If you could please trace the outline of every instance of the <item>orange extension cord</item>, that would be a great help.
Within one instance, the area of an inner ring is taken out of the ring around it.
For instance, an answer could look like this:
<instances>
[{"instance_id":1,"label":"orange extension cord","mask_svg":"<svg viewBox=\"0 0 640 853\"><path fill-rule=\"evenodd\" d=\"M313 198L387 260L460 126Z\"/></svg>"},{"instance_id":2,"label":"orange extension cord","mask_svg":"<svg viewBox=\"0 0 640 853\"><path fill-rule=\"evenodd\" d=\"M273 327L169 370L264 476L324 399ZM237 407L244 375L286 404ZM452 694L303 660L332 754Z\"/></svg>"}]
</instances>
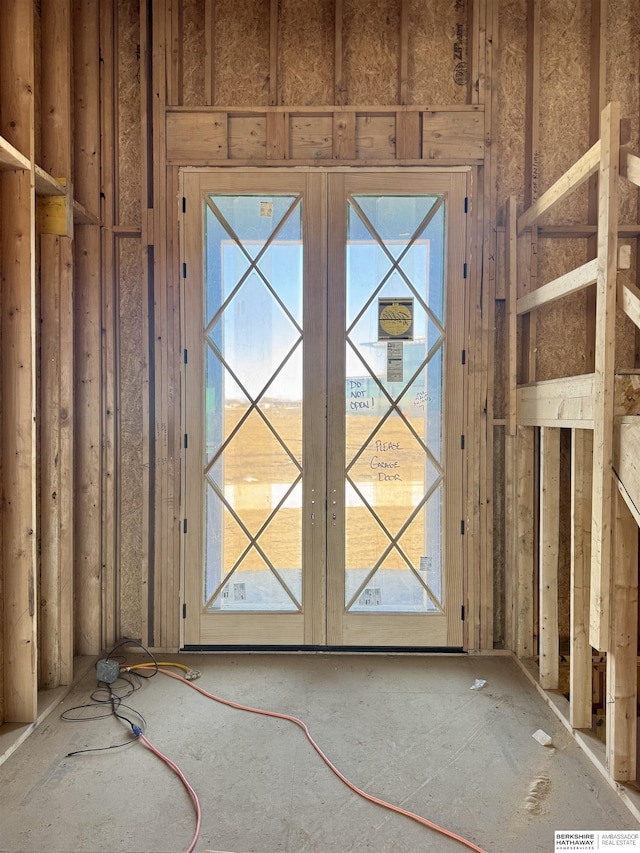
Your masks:
<instances>
[{"instance_id":1,"label":"orange extension cord","mask_svg":"<svg viewBox=\"0 0 640 853\"><path fill-rule=\"evenodd\" d=\"M176 764L153 745L145 736L138 727L134 732L138 739L144 743L147 748L169 766L180 779L192 799L196 813L196 826L192 840L186 852L191 853L195 848L199 836L201 824L201 809L198 797L195 791L188 781L183 773Z\"/></svg>"},{"instance_id":2,"label":"orange extension cord","mask_svg":"<svg viewBox=\"0 0 640 853\"><path fill-rule=\"evenodd\" d=\"M240 710L275 718L289 721L301 728L313 748L328 767L337 777L355 793L367 800L411 819L458 842L477 853L487 853L483 849L464 838L436 824L421 816L385 801L367 793L350 782L335 766L320 748L311 735L306 724L301 720L293 716L271 711L249 707L217 696L205 690L194 683L179 675L168 670L159 668L159 672L184 683L206 697L226 706Z\"/></svg>"}]
</instances>

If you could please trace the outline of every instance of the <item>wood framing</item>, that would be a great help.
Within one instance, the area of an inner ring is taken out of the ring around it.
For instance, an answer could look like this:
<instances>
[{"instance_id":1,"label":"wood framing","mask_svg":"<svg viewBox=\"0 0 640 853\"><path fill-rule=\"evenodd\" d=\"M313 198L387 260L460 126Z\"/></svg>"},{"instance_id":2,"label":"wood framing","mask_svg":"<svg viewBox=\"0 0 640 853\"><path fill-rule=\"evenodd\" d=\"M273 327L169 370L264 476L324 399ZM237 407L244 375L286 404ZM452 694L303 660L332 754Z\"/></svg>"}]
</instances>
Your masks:
<instances>
[{"instance_id":1,"label":"wood framing","mask_svg":"<svg viewBox=\"0 0 640 853\"><path fill-rule=\"evenodd\" d=\"M606 650L609 638L608 623L610 611L608 598L611 564L611 474L613 459L613 428L616 290L617 265L618 191L620 125L619 104L611 103L602 112L601 137L602 154L599 164L598 251L598 272L596 296L594 427L594 441L592 515L590 634L591 645L601 651Z\"/></svg>"},{"instance_id":2,"label":"wood framing","mask_svg":"<svg viewBox=\"0 0 640 853\"><path fill-rule=\"evenodd\" d=\"M608 644L607 667L607 697L606 732L607 759L610 776L617 782L636 780L637 702L638 567L638 526L618 489L612 486L612 516L614 557L612 561L611 612L609 623L611 633Z\"/></svg>"},{"instance_id":3,"label":"wood framing","mask_svg":"<svg viewBox=\"0 0 640 853\"><path fill-rule=\"evenodd\" d=\"M593 432L575 429L572 432L571 457L571 583L570 606L570 723L575 728L592 728L592 649L588 638L590 570L592 468L593 446Z\"/></svg>"},{"instance_id":4,"label":"wood framing","mask_svg":"<svg viewBox=\"0 0 640 853\"><path fill-rule=\"evenodd\" d=\"M73 332L72 292L73 260L71 242L68 237L42 235L40 239L41 251L41 386L40 409L42 413L40 444L40 459L43 499L41 513L41 632L40 655L41 681L43 687L51 688L70 683L73 675L73 631L74 617L73 594Z\"/></svg>"},{"instance_id":5,"label":"wood framing","mask_svg":"<svg viewBox=\"0 0 640 853\"><path fill-rule=\"evenodd\" d=\"M36 389L34 127L34 30L31 4L10 0L4 4L0 30L0 133L29 163L29 170L0 172L0 193L3 200L0 215L1 338L2 426L1 437L3 491L2 538L4 653L4 718L10 722L32 722L37 712L37 612L36 544L38 535L36 520Z\"/></svg>"},{"instance_id":6,"label":"wood framing","mask_svg":"<svg viewBox=\"0 0 640 853\"><path fill-rule=\"evenodd\" d=\"M117 347L117 296L114 227L116 216L116 159L118 148L116 137L116 114L113 95L116 91L114 60L117 55L116 34L117 17L114 4L99 4L100 66L100 202L101 242L100 248L101 346L100 370L101 374L101 491L100 508L102 592L100 630L102 648L111 648L119 638L118 623L119 611L117 596L119 556L118 530L119 507L117 499L119 474L116 466L118 393L116 361Z\"/></svg>"},{"instance_id":7,"label":"wood framing","mask_svg":"<svg viewBox=\"0 0 640 853\"><path fill-rule=\"evenodd\" d=\"M589 285L594 284L597 279L597 260L594 259L546 284L539 287L535 290L517 300L516 307L516 314L522 314L553 302L572 293L578 292Z\"/></svg>"},{"instance_id":8,"label":"wood framing","mask_svg":"<svg viewBox=\"0 0 640 853\"><path fill-rule=\"evenodd\" d=\"M485 110L482 106L438 107L427 109L398 105L389 107L343 108L328 107L300 108L271 107L246 109L209 107L168 109L166 116L166 156L168 165L218 166L223 165L266 165L267 161L289 160L291 165L305 166L362 160L370 165L393 164L419 165L427 162L440 165L482 164L485 154Z\"/></svg>"},{"instance_id":9,"label":"wood framing","mask_svg":"<svg viewBox=\"0 0 640 853\"><path fill-rule=\"evenodd\" d=\"M618 272L617 301L619 306L635 324L640 329L640 290L623 275L625 274Z\"/></svg>"},{"instance_id":10,"label":"wood framing","mask_svg":"<svg viewBox=\"0 0 640 853\"><path fill-rule=\"evenodd\" d=\"M102 604L101 525L101 312L100 228L91 224L76 227L74 240L76 369L75 380L75 457L74 486L77 521L75 525L75 594L77 603L75 632L77 653L97 654L102 648L101 610ZM73 16L74 70L74 180L77 199L93 215L100 216L100 155L99 84L99 31L98 0L74 0Z\"/></svg>"},{"instance_id":11,"label":"wood framing","mask_svg":"<svg viewBox=\"0 0 640 853\"><path fill-rule=\"evenodd\" d=\"M547 380L518 387L516 395L517 403L517 419L519 424L533 426L575 427L585 429L593 429L593 399L595 384L594 374L554 380Z\"/></svg>"},{"instance_id":12,"label":"wood framing","mask_svg":"<svg viewBox=\"0 0 640 853\"><path fill-rule=\"evenodd\" d=\"M38 227L40 235L41 396L39 400L41 413L40 454L42 493L47 498L41 501L41 596L40 669L42 686L48 688L71 683L73 674L74 634L73 566L74 562L73 442L73 246L71 87L72 79L72 0L42 0L42 62L47 70L42 79L42 110L45 118L41 125L42 176L55 175L62 194L39 197L37 201Z\"/></svg>"},{"instance_id":13,"label":"wood framing","mask_svg":"<svg viewBox=\"0 0 640 853\"><path fill-rule=\"evenodd\" d=\"M596 284L595 316L585 309L587 320L596 330L587 330L585 363L589 363L589 342L593 336L595 351L595 372L520 385L516 389L516 421L519 429L539 427L541 495L539 551L540 573L539 614L540 641L539 684L544 689L558 688L558 657L557 520L560 514L552 472L558 468L558 453L553 435L559 427L572 427L571 478L570 693L569 724L576 728L590 728L592 712L592 647L607 654L607 727L608 771L612 780L627 781L636 778L635 755L637 686L636 659L637 629L638 525L640 434L640 382L637 369L614 371L616 305L638 325L640 318L640 293L618 266L630 269L632 251L618 257L617 240L623 229L635 234L635 225L618 226L619 162L627 176L636 166L626 151L620 154L621 123L619 104L611 103L602 112L599 137L586 154L520 216L517 227L523 241L528 229L537 227L539 219L589 178L597 175L597 226L547 226L542 233L549 237L597 237L595 257L535 290L530 290L508 306L509 321ZM603 3L593 0L594 24L599 56L604 49L602 39ZM521 361L531 360L531 347L525 336ZM518 285L527 278L526 264L521 265ZM513 487L513 474L508 474L507 495ZM602 85L602 67L593 84ZM509 359L515 347L509 342Z\"/></svg>"},{"instance_id":14,"label":"wood framing","mask_svg":"<svg viewBox=\"0 0 640 853\"><path fill-rule=\"evenodd\" d=\"M524 658L534 655L533 640L534 607L533 596L534 572L534 485L533 481L534 461L534 428L518 426L516 434L515 451L516 516L516 548L517 601L515 623L515 644L517 656Z\"/></svg>"},{"instance_id":15,"label":"wood framing","mask_svg":"<svg viewBox=\"0 0 640 853\"><path fill-rule=\"evenodd\" d=\"M534 203L518 218L518 234L523 233L526 229L536 225L543 215L552 209L593 175L597 173L601 160L601 142L598 141Z\"/></svg>"},{"instance_id":16,"label":"wood framing","mask_svg":"<svg viewBox=\"0 0 640 853\"><path fill-rule=\"evenodd\" d=\"M506 417L507 433L511 436L515 436L517 413L517 315L516 311L517 301L517 214L515 197L511 196L507 202L507 246L506 281L507 341L507 406Z\"/></svg>"},{"instance_id":17,"label":"wood framing","mask_svg":"<svg viewBox=\"0 0 640 853\"><path fill-rule=\"evenodd\" d=\"M557 689L559 682L558 588L559 525L560 507L559 481L560 471L560 432L559 428L543 427L540 432L540 500L539 551L540 566L539 575L539 653L540 685L546 689Z\"/></svg>"}]
</instances>

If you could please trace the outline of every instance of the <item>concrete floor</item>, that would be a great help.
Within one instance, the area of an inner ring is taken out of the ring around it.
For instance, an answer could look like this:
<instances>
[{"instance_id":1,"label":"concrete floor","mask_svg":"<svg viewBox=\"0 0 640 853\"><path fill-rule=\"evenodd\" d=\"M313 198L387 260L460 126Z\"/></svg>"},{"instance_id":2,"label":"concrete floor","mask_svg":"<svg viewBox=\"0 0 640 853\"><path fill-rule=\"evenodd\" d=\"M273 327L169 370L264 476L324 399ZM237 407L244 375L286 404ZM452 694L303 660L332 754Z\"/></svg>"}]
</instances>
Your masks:
<instances>
[{"instance_id":1,"label":"concrete floor","mask_svg":"<svg viewBox=\"0 0 640 853\"><path fill-rule=\"evenodd\" d=\"M343 774L367 791L420 814L470 839L489 853L532 853L553 851L553 829L638 829L638 825L509 657L448 656L262 655L180 656L203 673L198 685L229 699L300 716ZM282 721L251 715L213 703L176 681L158 675L127 701L147 717L149 740L177 762L199 794L203 810L202 832L196 850L271 853L378 851L450 853L467 847L368 802L349 791L322 763L297 727ZM67 757L69 751L121 742L127 731L114 720L65 724L54 712L0 768L0 852L7 853L171 853L185 851L193 832L193 808L179 780L139 742L120 750ZM66 698L59 710L87 701L96 681L92 672ZM553 747L541 747L531 736L540 727L553 737ZM488 680L483 690L469 690L477 677Z\"/></svg>"}]
</instances>

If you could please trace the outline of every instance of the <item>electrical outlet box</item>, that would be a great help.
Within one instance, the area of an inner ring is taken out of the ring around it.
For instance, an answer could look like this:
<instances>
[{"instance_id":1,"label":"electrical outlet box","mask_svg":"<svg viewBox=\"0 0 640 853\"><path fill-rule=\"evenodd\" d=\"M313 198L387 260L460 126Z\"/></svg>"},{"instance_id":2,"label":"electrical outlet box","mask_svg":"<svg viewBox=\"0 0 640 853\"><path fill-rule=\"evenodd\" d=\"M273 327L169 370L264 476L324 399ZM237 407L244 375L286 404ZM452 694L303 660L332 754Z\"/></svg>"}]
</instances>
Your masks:
<instances>
[{"instance_id":1,"label":"electrical outlet box","mask_svg":"<svg viewBox=\"0 0 640 853\"><path fill-rule=\"evenodd\" d=\"M97 676L97 680L102 683L111 684L115 682L119 678L120 666L117 661L108 659L98 660L96 670Z\"/></svg>"}]
</instances>

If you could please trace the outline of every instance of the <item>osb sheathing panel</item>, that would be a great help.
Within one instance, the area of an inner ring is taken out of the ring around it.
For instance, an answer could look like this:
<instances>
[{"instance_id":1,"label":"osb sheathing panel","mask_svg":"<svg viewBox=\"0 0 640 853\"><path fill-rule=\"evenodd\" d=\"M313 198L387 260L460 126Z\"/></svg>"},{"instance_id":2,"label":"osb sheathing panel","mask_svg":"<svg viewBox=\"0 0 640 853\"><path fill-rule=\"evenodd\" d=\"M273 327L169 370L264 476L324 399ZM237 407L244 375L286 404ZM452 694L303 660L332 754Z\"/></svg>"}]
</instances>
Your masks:
<instances>
[{"instance_id":1,"label":"osb sheathing panel","mask_svg":"<svg viewBox=\"0 0 640 853\"><path fill-rule=\"evenodd\" d=\"M606 100L619 100L621 107L621 116L630 120L631 132L629 143L636 151L640 149L639 131L640 113L640 55L640 4L635 0L610 0L608 7L608 19L607 28L608 36ZM635 325L618 309L616 321L616 370L635 367ZM638 188L626 180L620 180L619 185L619 212L621 224L634 224L639 221ZM627 272L631 281L635 281L637 259L634 245L632 251L632 269Z\"/></svg>"},{"instance_id":2,"label":"osb sheathing panel","mask_svg":"<svg viewBox=\"0 0 640 853\"><path fill-rule=\"evenodd\" d=\"M205 54L206 50L205 27L205 7L204 0L183 0L183 104L187 106L196 106L205 104Z\"/></svg>"},{"instance_id":3,"label":"osb sheathing panel","mask_svg":"<svg viewBox=\"0 0 640 853\"><path fill-rule=\"evenodd\" d=\"M142 402L145 394L146 356L141 331L143 327L143 313L146 307L142 291L143 273L139 240L121 239L119 243L119 308L120 342L119 376L120 386L120 533L121 543L120 566L120 607L121 635L135 637L142 636L141 617L141 584L143 551L142 532L144 527L143 510L143 417Z\"/></svg>"},{"instance_id":4,"label":"osb sheathing panel","mask_svg":"<svg viewBox=\"0 0 640 853\"><path fill-rule=\"evenodd\" d=\"M126 0L118 0L117 37L117 82L119 91L118 108L118 146L117 169L118 201L117 224L141 227L141 168L140 79L139 54L139 15L137 4Z\"/></svg>"},{"instance_id":5,"label":"osb sheathing panel","mask_svg":"<svg viewBox=\"0 0 640 853\"><path fill-rule=\"evenodd\" d=\"M219 0L215 5L215 102L219 105L250 106L267 105L269 100L269 32L270 10L269 0Z\"/></svg>"},{"instance_id":6,"label":"osb sheathing panel","mask_svg":"<svg viewBox=\"0 0 640 853\"><path fill-rule=\"evenodd\" d=\"M427 4L422 0L408 0L408 103L429 105L448 104L463 104L467 102L468 49L468 0L433 0Z\"/></svg>"},{"instance_id":7,"label":"osb sheathing panel","mask_svg":"<svg viewBox=\"0 0 640 853\"><path fill-rule=\"evenodd\" d=\"M505 201L512 193L518 201L518 211L522 212L525 181L525 115L527 38L526 33L526 0L500 0L500 31L499 72L496 76L497 101L492 132L497 161L497 172L496 183L498 224L504 224Z\"/></svg>"},{"instance_id":8,"label":"osb sheathing panel","mask_svg":"<svg viewBox=\"0 0 640 853\"><path fill-rule=\"evenodd\" d=\"M631 125L630 146L639 150L640 89L640 4L635 0L610 0L608 7L607 36L608 34L606 101L615 100L621 103L621 117L630 119ZM627 180L621 180L619 189L620 207L620 222L625 224L638 222L638 189Z\"/></svg>"},{"instance_id":9,"label":"osb sheathing panel","mask_svg":"<svg viewBox=\"0 0 640 853\"><path fill-rule=\"evenodd\" d=\"M585 312L585 294L581 292L563 298L552 305L537 310L536 337L537 356L536 367L536 378L540 380L580 374L588 372L585 356L587 343ZM552 254L551 263L561 254L555 247L551 253L547 252L547 257ZM583 258L575 263L575 267L586 260L586 248ZM567 246L567 251L579 252L575 248ZM562 242L573 243L578 242L566 240Z\"/></svg>"},{"instance_id":10,"label":"osb sheathing panel","mask_svg":"<svg viewBox=\"0 0 640 853\"><path fill-rule=\"evenodd\" d=\"M343 74L346 93L345 103L373 105L393 104L398 102L399 35L400 17L400 0L345 0L343 19Z\"/></svg>"},{"instance_id":11,"label":"osb sheathing panel","mask_svg":"<svg viewBox=\"0 0 640 853\"><path fill-rule=\"evenodd\" d=\"M281 0L280 6L278 43L279 65L279 102L286 105L320 105L333 103L334 35L334 0Z\"/></svg>"},{"instance_id":12,"label":"osb sheathing panel","mask_svg":"<svg viewBox=\"0 0 640 853\"><path fill-rule=\"evenodd\" d=\"M573 164L589 147L589 102L590 82L591 0L578 0L569 4L562 0L542 0L540 19L540 96L539 147L539 193L543 192ZM537 359L536 378L541 380L585 372L586 328L584 293L578 293L538 312L536 330ZM538 286L585 262L587 258L586 240L540 240L538 256ZM585 183L543 221L576 224L587 222L587 187Z\"/></svg>"},{"instance_id":13,"label":"osb sheathing panel","mask_svg":"<svg viewBox=\"0 0 640 853\"><path fill-rule=\"evenodd\" d=\"M617 308L616 315L616 341L615 364L616 370L623 370L635 367L635 356L636 326L626 315L621 309Z\"/></svg>"},{"instance_id":14,"label":"osb sheathing panel","mask_svg":"<svg viewBox=\"0 0 640 853\"><path fill-rule=\"evenodd\" d=\"M591 0L579 0L569 3L564 0L542 0L540 19L540 109L539 138L540 160L539 179L540 193L547 188L569 168L589 147L590 37ZM563 202L546 222L578 223L586 222L587 191L585 185Z\"/></svg>"}]
</instances>

